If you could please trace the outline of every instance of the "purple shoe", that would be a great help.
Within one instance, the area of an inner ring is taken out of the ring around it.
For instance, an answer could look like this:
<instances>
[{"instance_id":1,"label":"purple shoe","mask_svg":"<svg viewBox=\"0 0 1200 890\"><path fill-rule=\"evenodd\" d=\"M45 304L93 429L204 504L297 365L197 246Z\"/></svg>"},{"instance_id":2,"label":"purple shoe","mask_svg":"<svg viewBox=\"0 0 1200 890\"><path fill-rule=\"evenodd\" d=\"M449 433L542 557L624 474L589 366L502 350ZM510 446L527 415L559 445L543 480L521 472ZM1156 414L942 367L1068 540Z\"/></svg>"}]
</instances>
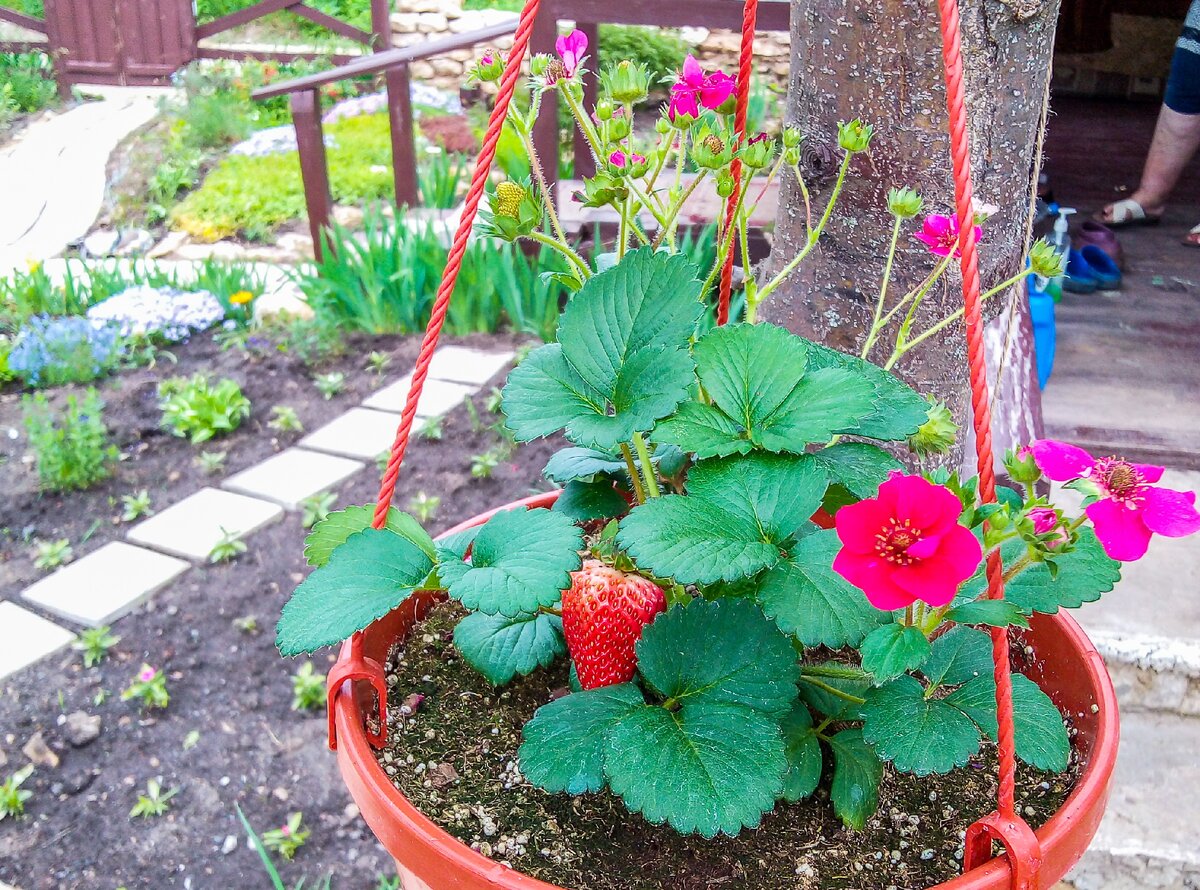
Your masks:
<instances>
[{"instance_id":1,"label":"purple shoe","mask_svg":"<svg viewBox=\"0 0 1200 890\"><path fill-rule=\"evenodd\" d=\"M1087 219L1082 222L1075 231L1074 238L1078 247L1093 245L1105 253L1119 268L1123 268L1124 261L1122 248L1115 233L1112 229L1095 220Z\"/></svg>"}]
</instances>

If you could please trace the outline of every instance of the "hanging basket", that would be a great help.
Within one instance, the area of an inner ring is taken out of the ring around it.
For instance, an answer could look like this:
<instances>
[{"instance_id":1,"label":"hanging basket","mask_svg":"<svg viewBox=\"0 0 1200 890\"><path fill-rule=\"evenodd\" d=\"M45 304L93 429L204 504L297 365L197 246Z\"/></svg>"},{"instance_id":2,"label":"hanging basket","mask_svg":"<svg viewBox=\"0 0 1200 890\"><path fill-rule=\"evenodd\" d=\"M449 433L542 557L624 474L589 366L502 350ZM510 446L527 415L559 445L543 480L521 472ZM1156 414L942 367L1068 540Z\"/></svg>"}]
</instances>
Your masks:
<instances>
[{"instance_id":1,"label":"hanging basket","mask_svg":"<svg viewBox=\"0 0 1200 890\"><path fill-rule=\"evenodd\" d=\"M1022 638L1038 656L1029 674L1073 721L1076 751L1084 765L1077 784L1059 811L1037 832L1042 854L1040 886L1051 887L1080 859L1097 830L1109 796L1118 743L1117 709L1114 691L1100 655L1074 620L1062 613L1055 616L1034 615L1031 628ZM332 712L339 768L350 793L372 831L395 860L404 890L555 890L554 886L517 872L479 854L443 830L418 810L394 785L378 763L363 722L372 705L371 687L359 684L356 695L346 688L336 697ZM436 602L435 598L413 599L371 626L363 633L363 655L384 665L391 646L402 641ZM1013 886L1008 862L1001 856L936 887L946 890L999 890ZM552 492L500 507L551 507L558 494ZM447 534L483 524L491 513L468 520ZM344 645L339 661L339 668L351 660L350 643Z\"/></svg>"}]
</instances>

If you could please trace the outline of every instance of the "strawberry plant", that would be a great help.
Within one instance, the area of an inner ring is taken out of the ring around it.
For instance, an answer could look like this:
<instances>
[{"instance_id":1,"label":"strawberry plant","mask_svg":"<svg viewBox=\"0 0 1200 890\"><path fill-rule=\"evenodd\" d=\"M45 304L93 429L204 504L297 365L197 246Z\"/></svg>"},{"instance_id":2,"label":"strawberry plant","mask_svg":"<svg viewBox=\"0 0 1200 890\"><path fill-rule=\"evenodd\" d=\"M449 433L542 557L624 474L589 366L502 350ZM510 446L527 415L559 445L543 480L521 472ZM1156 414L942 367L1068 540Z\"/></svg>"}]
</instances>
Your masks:
<instances>
[{"instance_id":1,"label":"strawberry plant","mask_svg":"<svg viewBox=\"0 0 1200 890\"><path fill-rule=\"evenodd\" d=\"M921 210L915 192L894 189L888 202L895 221L884 282L864 353L850 356L757 319L759 307L819 241L854 156L868 147L872 128L855 120L841 127L842 163L824 208L813 208L798 167L799 134L737 146L725 108L732 80L703 72L690 58L652 145L635 144L628 122L648 85L636 66L610 74L594 116L581 110L582 34L560 41L560 58L533 60L534 89L559 89L602 166L579 197L587 204L613 206L622 219L615 250L586 261L563 238L550 204L528 208L529 186L498 190L487 223L489 235L550 243L571 265L569 299L553 340L527 354L507 378L500 405L507 431L520 443L561 433L571 444L550 459L544 474L562 489L552 508L502 510L474 529L434 541L413 517L392 509L383 529L372 528L373 507L350 507L313 526L305 549L313 571L286 603L276 632L279 651L292 656L341 642L421 591L439 593L467 610L453 632L454 646L487 683L499 686L569 657L575 669L574 692L541 705L525 728L519 767L526 780L554 794L611 793L649 821L709 837L754 827L777 806L812 796L827 776L826 796L845 825L861 829L875 810L884 770L923 776L964 766L998 730L989 627L1026 626L1030 616L1093 602L1120 579L1120 559L1141 556L1152 534L1179 536L1200 530L1194 495L1155 487L1162 469L1092 457L1063 443L1037 442L1006 460L1016 487L1002 489L999 503L980 504L976 481L939 468L909 473L896 454L919 455L923 467L952 446L956 430L948 411L867 358L872 345L889 335L888 369L957 315L916 331L916 308L954 256L956 221L926 219L918 235L937 259L921 286L888 305L887 279L901 228ZM745 281L745 323L712 326L706 300L734 238L744 238L751 204L728 171L735 156L754 171L790 171L812 220L809 239L772 279ZM682 188L655 194L658 173L688 157L727 194L738 194L739 210L710 268L699 268L674 248ZM1033 679L1013 670L1016 754L1040 770L1065 771L1072 751L1062 715ZM1084 512L1070 516L1037 493L1043 473L1085 493ZM989 599L982 565L998 557L1007 583L1004 599ZM527 140L533 117L514 111L509 122ZM659 217L654 241L639 225L639 212ZM1058 261L1035 249L1032 260L1043 272Z\"/></svg>"}]
</instances>

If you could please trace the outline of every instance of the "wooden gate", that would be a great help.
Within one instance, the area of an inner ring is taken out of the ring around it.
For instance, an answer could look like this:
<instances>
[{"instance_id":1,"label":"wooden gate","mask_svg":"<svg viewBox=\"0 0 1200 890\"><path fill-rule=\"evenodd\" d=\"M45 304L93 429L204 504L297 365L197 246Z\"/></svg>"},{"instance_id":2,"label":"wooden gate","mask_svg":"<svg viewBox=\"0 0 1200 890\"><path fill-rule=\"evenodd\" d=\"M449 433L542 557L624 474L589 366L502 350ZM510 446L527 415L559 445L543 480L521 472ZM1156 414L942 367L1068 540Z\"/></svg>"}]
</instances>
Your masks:
<instances>
[{"instance_id":1,"label":"wooden gate","mask_svg":"<svg viewBox=\"0 0 1200 890\"><path fill-rule=\"evenodd\" d=\"M47 29L55 46L58 64L66 79L72 82L144 85L164 83L174 71L191 60L195 44L192 0L46 0Z\"/></svg>"}]
</instances>

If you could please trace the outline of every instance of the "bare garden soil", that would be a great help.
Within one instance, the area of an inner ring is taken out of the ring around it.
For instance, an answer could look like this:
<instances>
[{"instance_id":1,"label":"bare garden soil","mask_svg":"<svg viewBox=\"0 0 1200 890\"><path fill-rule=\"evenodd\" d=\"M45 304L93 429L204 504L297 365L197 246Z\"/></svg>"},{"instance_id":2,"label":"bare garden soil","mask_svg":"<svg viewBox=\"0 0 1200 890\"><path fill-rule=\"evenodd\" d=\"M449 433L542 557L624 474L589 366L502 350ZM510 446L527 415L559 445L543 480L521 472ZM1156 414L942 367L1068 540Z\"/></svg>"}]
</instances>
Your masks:
<instances>
[{"instance_id":1,"label":"bare garden soil","mask_svg":"<svg viewBox=\"0 0 1200 890\"><path fill-rule=\"evenodd\" d=\"M292 514L248 538L249 551L227 565L197 566L112 628L122 639L99 666L84 670L78 653L66 650L0 682L0 780L29 762L22 749L38 734L59 762L40 766L23 787L34 792L24 820L0 820L0 880L24 890L142 890L268 887L268 881L236 822L236 803L260 832L282 825L288 813L300 810L313 835L281 872L289 887L307 874L309 887L330 873L334 890L371 890L392 865L356 814L326 747L324 713L291 711L291 675L302 662L280 660L273 644L273 625L286 596L305 574L300 516ZM311 383L311 373L295 356L269 350L259 357L220 349L205 335L172 350L179 361L125 372L97 384L107 404L105 418L123 457L112 478L91 491L59 495L39 494L21 420L20 392L0 392L0 598L19 601L19 592L39 575L29 553L34 539L69 538L78 557L124 535L127 527L117 522L120 495L147 488L157 510L295 443L303 433L279 434L266 426L272 405L291 405L309 432L411 369L420 342L417 337L354 340L349 354L319 369L346 372L347 390L326 402ZM418 490L441 497L441 509L429 527L436 532L492 507L547 488L540 471L556 442L521 448L486 480L471 477L471 459L500 443L485 407L486 387L475 399L479 422L463 406L445 418L441 440L413 438L395 501L403 508ZM201 371L238 380L254 409L238 432L198 448L159 429L156 386L163 377ZM167 710L144 713L118 697L144 661L165 670L171 699ZM128 814L148 779L157 777L179 792L162 818L131 821ZM378 479L373 468L343 483L339 505L373 502ZM75 748L64 716L79 710L101 718L100 737ZM207 477L194 461L200 449L228 451L225 473ZM512 348L520 338L478 335L451 341L482 348ZM394 361L381 380L362 368L371 349L389 352ZM336 655L330 650L313 658L318 673L326 671ZM65 398L66 389L50 393L56 405ZM190 733L199 733L194 745L183 748ZM257 629L240 629L253 616Z\"/></svg>"},{"instance_id":2,"label":"bare garden soil","mask_svg":"<svg viewBox=\"0 0 1200 890\"><path fill-rule=\"evenodd\" d=\"M961 874L962 835L972 822L996 808L996 753L990 745L967 766L943 776L915 777L886 770L878 810L861 833L845 828L834 814L824 791L795 805L779 804L757 830L746 830L735 838L682 837L669 827L651 825L608 792L580 797L548 794L525 781L516 766L522 727L537 708L567 691L569 666L565 659L499 690L491 688L461 657L451 643L453 627L463 612L455 603L437 606L403 643L394 646L388 663L390 741L377 757L384 771L414 804L449 833L480 852L543 881L573 890L706 890L716 887L774 890L921 890ZM1073 786L1080 767L1075 757L1068 772L1057 776L1020 765L1017 778L1018 802L1030 824L1038 828L1061 806ZM415 693L424 696L412 716L391 719L416 702Z\"/></svg>"}]
</instances>

